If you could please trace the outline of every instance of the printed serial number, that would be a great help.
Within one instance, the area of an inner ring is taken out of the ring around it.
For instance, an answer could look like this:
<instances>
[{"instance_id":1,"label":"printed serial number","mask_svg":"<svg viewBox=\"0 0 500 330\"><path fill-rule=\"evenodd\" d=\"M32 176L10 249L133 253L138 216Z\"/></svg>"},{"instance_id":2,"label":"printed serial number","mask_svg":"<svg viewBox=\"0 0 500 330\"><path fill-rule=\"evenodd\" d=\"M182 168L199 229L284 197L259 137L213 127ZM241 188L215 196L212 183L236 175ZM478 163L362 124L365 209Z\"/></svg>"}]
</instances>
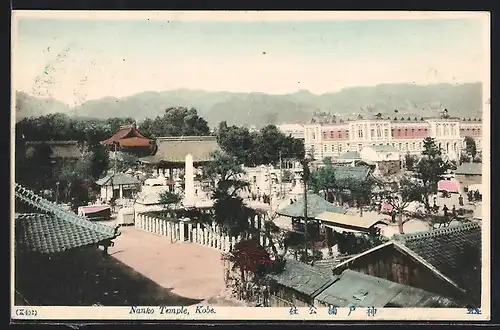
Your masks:
<instances>
[{"instance_id":1,"label":"printed serial number","mask_svg":"<svg viewBox=\"0 0 500 330\"><path fill-rule=\"evenodd\" d=\"M36 317L38 312L37 311L37 310L25 308L19 308L15 310L15 315L17 316L21 316Z\"/></svg>"}]
</instances>

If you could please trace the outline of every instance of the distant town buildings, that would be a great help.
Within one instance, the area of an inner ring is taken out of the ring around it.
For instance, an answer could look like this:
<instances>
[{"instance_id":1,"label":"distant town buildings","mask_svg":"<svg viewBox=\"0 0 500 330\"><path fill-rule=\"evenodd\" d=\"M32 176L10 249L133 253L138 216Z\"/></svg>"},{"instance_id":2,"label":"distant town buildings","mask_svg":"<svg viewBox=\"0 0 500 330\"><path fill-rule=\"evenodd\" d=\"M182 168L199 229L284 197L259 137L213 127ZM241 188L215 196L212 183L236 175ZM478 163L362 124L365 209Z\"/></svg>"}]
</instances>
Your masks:
<instances>
[{"instance_id":1,"label":"distant town buildings","mask_svg":"<svg viewBox=\"0 0 500 330\"><path fill-rule=\"evenodd\" d=\"M464 137L469 136L473 137L479 151L482 146L482 122L480 118L450 118L446 119L440 118L400 118L396 117L392 119L381 119L333 120L329 122L313 122L306 124L286 124L277 126L285 134L304 140L306 150L312 151L315 159L322 159L326 157L338 157L347 152L360 152L365 148L371 146L390 146L402 155L407 154L420 154L423 149L423 140L427 137L435 138L437 144L445 155L454 160L458 159L465 145Z\"/></svg>"}]
</instances>

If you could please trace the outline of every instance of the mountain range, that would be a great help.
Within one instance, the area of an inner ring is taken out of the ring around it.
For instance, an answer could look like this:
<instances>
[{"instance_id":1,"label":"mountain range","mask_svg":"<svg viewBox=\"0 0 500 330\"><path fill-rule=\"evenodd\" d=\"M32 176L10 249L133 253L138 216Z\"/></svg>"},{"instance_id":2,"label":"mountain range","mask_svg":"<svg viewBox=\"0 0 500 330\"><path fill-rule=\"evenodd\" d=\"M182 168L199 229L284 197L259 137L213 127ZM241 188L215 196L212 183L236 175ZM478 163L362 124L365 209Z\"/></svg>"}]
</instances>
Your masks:
<instances>
[{"instance_id":1,"label":"mountain range","mask_svg":"<svg viewBox=\"0 0 500 330\"><path fill-rule=\"evenodd\" d=\"M339 117L355 118L360 113L365 119L380 112L383 116L394 117L397 109L397 116L408 116L429 117L438 115L446 107L450 115L460 117L480 116L482 107L482 83L464 83L462 84L442 84L428 85L402 84L385 84L368 87L351 87L335 92L318 95L304 89L290 94L280 94L217 92L183 89L159 92L148 91L121 98L109 97L88 101L76 107L71 107L64 103L52 98L44 99L35 97L20 91L16 92L16 120L29 116L37 116L52 113L63 113L73 116L98 118L121 117L130 117L141 120L147 117L152 118L162 114L167 107L195 107L198 111L199 115L203 117L213 126L224 120L230 124L252 126L261 126L266 124L293 123L305 123L317 112L329 112Z\"/></svg>"}]
</instances>

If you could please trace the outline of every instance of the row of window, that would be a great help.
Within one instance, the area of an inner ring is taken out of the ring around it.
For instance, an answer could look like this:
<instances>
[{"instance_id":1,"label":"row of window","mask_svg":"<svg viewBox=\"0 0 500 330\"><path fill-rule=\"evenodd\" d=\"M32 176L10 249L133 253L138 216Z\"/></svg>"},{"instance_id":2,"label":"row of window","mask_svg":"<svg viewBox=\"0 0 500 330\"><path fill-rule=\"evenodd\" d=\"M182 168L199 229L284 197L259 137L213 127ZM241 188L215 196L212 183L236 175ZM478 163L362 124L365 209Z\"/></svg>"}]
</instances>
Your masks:
<instances>
[{"instance_id":1,"label":"row of window","mask_svg":"<svg viewBox=\"0 0 500 330\"><path fill-rule=\"evenodd\" d=\"M419 151L423 150L423 142L408 142L404 143L386 143L385 145L394 147L399 151ZM339 153L339 154L343 152L343 144L334 144L329 147L327 145L323 145L323 152L326 153ZM457 142L453 142L453 149L451 149L452 145L448 142L444 144L442 143L438 143L438 147L445 152L449 152L451 150L458 151ZM361 151L363 148L363 144L358 144L358 151ZM346 151L350 150L350 144L346 143ZM465 147L465 142L463 142L461 147ZM314 150L314 145L311 145L312 150ZM476 141L476 143L479 147L479 141ZM383 143L378 145L384 145Z\"/></svg>"},{"instance_id":2,"label":"row of window","mask_svg":"<svg viewBox=\"0 0 500 330\"><path fill-rule=\"evenodd\" d=\"M391 130L392 136L408 136L408 133L411 132L410 136L414 136L415 131L428 133L428 128L422 128L414 129L416 128L409 129L407 128L403 129L399 128ZM375 129L371 128L371 137L383 138L388 138L388 129L384 129L384 134L382 137L382 131L380 127L377 128L375 137ZM451 127L451 132L448 131L448 126L444 125L444 134L441 134L441 129L437 129L436 136L448 136L450 132L452 136L455 135L457 130L453 127ZM472 131L472 134L481 134L481 128L461 128L460 130L461 132L468 131ZM333 131L330 131L330 138L333 139L337 137L340 139L342 138L342 131L338 130L337 132ZM358 138L363 139L364 137L364 132L362 128L358 128ZM345 138L349 139L349 132L347 129L345 132ZM323 133L323 139L327 140L327 133L325 130ZM312 135L312 139L315 140L316 139L316 135L313 131ZM403 132L405 134L400 134Z\"/></svg>"}]
</instances>

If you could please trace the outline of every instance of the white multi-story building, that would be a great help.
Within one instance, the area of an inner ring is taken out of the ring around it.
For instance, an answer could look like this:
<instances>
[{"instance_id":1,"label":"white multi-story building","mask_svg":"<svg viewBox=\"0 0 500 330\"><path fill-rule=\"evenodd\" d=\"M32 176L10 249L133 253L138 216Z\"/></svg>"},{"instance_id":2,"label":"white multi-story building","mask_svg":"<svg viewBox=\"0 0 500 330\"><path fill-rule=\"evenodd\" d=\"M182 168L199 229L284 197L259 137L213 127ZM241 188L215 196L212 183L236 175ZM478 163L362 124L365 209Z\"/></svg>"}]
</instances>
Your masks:
<instances>
[{"instance_id":1,"label":"white multi-story building","mask_svg":"<svg viewBox=\"0 0 500 330\"><path fill-rule=\"evenodd\" d=\"M286 135L289 135L297 139L304 139L304 134L305 130L304 129L304 125L300 124L289 123L285 123L283 124L277 125L277 128Z\"/></svg>"},{"instance_id":2,"label":"white multi-story building","mask_svg":"<svg viewBox=\"0 0 500 330\"><path fill-rule=\"evenodd\" d=\"M386 145L394 147L402 156L407 153L414 154L420 154L423 149L423 142L426 137L433 137L443 153L451 159L458 159L463 148L465 135L473 137L477 144L479 151L482 144L482 124L481 119L419 119L401 118L400 120L378 119L364 119L325 124L313 123L303 125L303 136L306 150L313 152L315 159L322 159L326 157L336 157L348 151L361 151L364 147L376 145ZM298 131L299 126L295 126L296 130L294 136L302 136ZM285 134L291 134L290 129L286 130L280 127Z\"/></svg>"}]
</instances>

